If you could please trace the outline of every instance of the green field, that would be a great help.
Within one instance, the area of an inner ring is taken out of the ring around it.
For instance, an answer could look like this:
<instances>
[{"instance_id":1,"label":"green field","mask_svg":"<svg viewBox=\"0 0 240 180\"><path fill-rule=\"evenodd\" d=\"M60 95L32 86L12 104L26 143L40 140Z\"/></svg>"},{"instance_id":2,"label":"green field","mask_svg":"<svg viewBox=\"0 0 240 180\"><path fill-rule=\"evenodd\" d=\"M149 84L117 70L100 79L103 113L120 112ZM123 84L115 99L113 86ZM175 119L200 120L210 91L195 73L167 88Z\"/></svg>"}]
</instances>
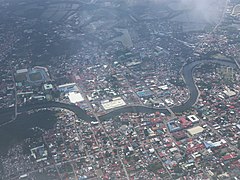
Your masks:
<instances>
[{"instance_id":1,"label":"green field","mask_svg":"<svg viewBox=\"0 0 240 180\"><path fill-rule=\"evenodd\" d=\"M33 81L39 81L43 79L42 74L39 72L35 72L30 74L29 75L30 82L31 81L35 82Z\"/></svg>"},{"instance_id":2,"label":"green field","mask_svg":"<svg viewBox=\"0 0 240 180\"><path fill-rule=\"evenodd\" d=\"M20 82L28 80L27 79L26 73L19 73L21 74L16 74L15 78L16 82Z\"/></svg>"}]
</instances>

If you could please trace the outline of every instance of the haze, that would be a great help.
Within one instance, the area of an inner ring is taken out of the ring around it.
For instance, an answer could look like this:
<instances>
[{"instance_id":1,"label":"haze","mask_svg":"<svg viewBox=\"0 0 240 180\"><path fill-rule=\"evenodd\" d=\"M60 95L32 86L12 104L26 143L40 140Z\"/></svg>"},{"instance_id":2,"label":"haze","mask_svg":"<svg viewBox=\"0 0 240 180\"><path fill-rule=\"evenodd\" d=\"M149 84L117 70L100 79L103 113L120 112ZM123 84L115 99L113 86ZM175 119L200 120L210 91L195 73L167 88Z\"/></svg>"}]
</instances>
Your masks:
<instances>
[{"instance_id":1,"label":"haze","mask_svg":"<svg viewBox=\"0 0 240 180\"><path fill-rule=\"evenodd\" d=\"M207 21L209 23L216 23L219 19L220 15L222 11L222 7L224 7L226 2L226 0L129 0L130 3L136 3L134 4L145 3L149 3L149 4L153 3L158 5L162 5L164 3L168 3L170 7L174 9L175 10L187 10L189 14L189 17L195 19Z\"/></svg>"}]
</instances>

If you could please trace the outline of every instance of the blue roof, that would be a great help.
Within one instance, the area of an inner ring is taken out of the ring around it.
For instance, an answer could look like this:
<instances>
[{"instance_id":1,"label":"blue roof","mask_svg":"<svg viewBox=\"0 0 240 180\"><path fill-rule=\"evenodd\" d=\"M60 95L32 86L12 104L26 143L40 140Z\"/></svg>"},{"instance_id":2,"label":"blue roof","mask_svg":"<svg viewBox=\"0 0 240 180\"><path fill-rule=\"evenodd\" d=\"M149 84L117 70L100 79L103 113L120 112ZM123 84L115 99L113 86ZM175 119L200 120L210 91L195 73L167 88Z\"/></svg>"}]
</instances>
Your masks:
<instances>
[{"instance_id":1,"label":"blue roof","mask_svg":"<svg viewBox=\"0 0 240 180\"><path fill-rule=\"evenodd\" d=\"M147 97L153 95L152 91L148 90L144 90L142 91L138 91L137 94L139 97Z\"/></svg>"},{"instance_id":2,"label":"blue roof","mask_svg":"<svg viewBox=\"0 0 240 180\"><path fill-rule=\"evenodd\" d=\"M177 125L175 121L171 121L167 123L168 128L170 132L173 132L181 130L181 127ZM175 125L175 126L174 127L174 125Z\"/></svg>"}]
</instances>

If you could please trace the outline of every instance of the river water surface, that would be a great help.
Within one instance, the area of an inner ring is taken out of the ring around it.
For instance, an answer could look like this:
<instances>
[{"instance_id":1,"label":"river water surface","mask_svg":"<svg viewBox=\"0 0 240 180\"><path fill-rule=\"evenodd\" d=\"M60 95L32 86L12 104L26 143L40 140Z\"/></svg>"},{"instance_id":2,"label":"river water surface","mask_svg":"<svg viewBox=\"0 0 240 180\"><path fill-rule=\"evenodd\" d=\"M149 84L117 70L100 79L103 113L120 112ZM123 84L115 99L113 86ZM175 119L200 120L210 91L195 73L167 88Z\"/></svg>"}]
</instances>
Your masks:
<instances>
[{"instance_id":1,"label":"river water surface","mask_svg":"<svg viewBox=\"0 0 240 180\"><path fill-rule=\"evenodd\" d=\"M91 121L96 120L89 116L85 111L74 105L67 104L55 102L51 102L47 103L30 105L21 107L17 110L24 114L19 115L17 119L13 122L6 125L0 128L0 150L6 150L10 145L29 137L33 137L35 132L30 128L39 127L46 130L52 128L55 122L56 122L56 118L53 111L42 111L34 113L30 115L25 112L35 109L53 107L71 110L71 111L75 112L78 117L86 121ZM193 75L194 68L203 63L217 63L223 65L230 66L234 68L237 68L236 64L232 62L228 61L216 60L202 60L193 62L184 66L182 70L183 76L187 87L190 93L190 97L188 101L181 105L172 108L172 111L176 113L180 113L185 111L189 109L196 103L198 96L198 90L194 82ZM119 115L122 113L131 112L139 112L146 113L161 112L167 114L170 112L164 108L160 109L148 107L136 106L132 106L130 107L126 107L120 108L98 118L102 120L106 120ZM9 108L9 109L0 110L0 125L9 120L9 114L13 114L13 109Z\"/></svg>"}]
</instances>

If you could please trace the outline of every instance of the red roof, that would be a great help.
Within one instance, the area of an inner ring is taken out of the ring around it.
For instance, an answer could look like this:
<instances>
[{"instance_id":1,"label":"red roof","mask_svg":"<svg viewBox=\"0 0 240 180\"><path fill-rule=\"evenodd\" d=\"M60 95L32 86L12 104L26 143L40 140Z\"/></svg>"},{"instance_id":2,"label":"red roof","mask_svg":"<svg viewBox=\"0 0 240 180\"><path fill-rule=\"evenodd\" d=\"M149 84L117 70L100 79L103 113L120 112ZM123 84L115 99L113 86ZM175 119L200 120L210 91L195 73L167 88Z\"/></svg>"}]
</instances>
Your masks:
<instances>
[{"instance_id":1,"label":"red roof","mask_svg":"<svg viewBox=\"0 0 240 180\"><path fill-rule=\"evenodd\" d=\"M185 117L180 117L179 119L180 123L184 124L189 122L188 119L187 121Z\"/></svg>"},{"instance_id":2,"label":"red roof","mask_svg":"<svg viewBox=\"0 0 240 180\"><path fill-rule=\"evenodd\" d=\"M221 158L225 161L236 157L236 156L233 152L233 154L226 155Z\"/></svg>"}]
</instances>

